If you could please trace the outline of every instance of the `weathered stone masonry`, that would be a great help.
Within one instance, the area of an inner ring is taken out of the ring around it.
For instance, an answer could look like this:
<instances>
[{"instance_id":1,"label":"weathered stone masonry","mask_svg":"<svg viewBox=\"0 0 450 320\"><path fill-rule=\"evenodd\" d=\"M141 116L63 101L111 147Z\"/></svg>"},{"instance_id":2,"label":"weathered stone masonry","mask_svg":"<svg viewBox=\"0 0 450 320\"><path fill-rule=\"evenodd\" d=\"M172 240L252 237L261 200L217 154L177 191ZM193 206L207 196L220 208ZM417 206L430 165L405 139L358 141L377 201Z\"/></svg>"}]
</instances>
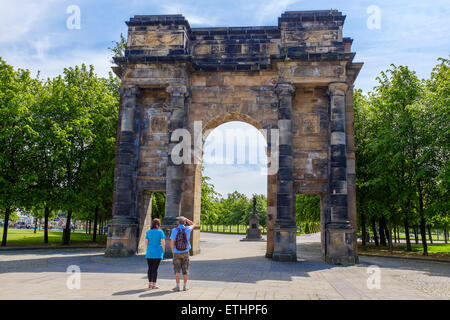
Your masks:
<instances>
[{"instance_id":1,"label":"weathered stone masonry","mask_svg":"<svg viewBox=\"0 0 450 320\"><path fill-rule=\"evenodd\" d=\"M268 228L266 257L284 261L296 261L295 194L315 194L321 196L322 251L324 260L333 264L351 264L357 262L356 243L356 218L353 117L353 84L363 64L353 62L354 55L351 51L352 40L342 36L345 17L339 11L288 11L280 16L278 26L258 27L192 28L182 15L136 16L128 21L128 41L125 56L116 58L114 70L122 80L118 135L113 217L109 228L106 254L112 256L127 256L142 249L143 235L151 220L151 197L154 192L166 192L166 216L163 222L163 228L167 234L174 225L177 216L184 215L198 224L192 235L192 254L200 253L199 229L200 215L201 167L198 163L174 164L168 155L176 143L170 138L175 129L184 128L193 134L196 129L193 122L202 121L204 135L219 125L228 121L243 121L267 132L268 154L278 154L279 171L268 177ZM279 129L279 150L272 149L270 129ZM201 160L202 155L192 140L191 158ZM166 247L167 257L171 256L170 247Z\"/></svg>"}]
</instances>

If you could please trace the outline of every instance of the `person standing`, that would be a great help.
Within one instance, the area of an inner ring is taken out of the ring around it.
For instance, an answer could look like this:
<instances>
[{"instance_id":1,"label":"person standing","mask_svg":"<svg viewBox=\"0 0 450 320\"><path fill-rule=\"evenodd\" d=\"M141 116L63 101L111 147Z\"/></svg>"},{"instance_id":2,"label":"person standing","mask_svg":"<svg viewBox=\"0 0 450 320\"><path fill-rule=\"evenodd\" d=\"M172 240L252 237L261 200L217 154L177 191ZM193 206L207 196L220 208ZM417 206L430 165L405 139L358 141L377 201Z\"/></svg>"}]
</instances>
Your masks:
<instances>
[{"instance_id":1,"label":"person standing","mask_svg":"<svg viewBox=\"0 0 450 320\"><path fill-rule=\"evenodd\" d=\"M160 289L156 284L157 278L157 274L160 263L164 256L165 240L165 236L164 232L160 229L161 223L159 219L153 219L151 229L147 231L145 239L145 244L147 248L146 252L146 256L148 267L148 272L147 272L149 284L149 289Z\"/></svg>"},{"instance_id":2,"label":"person standing","mask_svg":"<svg viewBox=\"0 0 450 320\"><path fill-rule=\"evenodd\" d=\"M187 285L189 269L189 250L191 249L190 240L190 236L193 229L194 225L192 221L184 217L178 217L178 226L172 230L170 238L171 242L171 247L173 254L173 261L176 284L176 287L172 289L180 292L180 287L181 271L183 274L183 278L184 282L183 291L187 291Z\"/></svg>"}]
</instances>

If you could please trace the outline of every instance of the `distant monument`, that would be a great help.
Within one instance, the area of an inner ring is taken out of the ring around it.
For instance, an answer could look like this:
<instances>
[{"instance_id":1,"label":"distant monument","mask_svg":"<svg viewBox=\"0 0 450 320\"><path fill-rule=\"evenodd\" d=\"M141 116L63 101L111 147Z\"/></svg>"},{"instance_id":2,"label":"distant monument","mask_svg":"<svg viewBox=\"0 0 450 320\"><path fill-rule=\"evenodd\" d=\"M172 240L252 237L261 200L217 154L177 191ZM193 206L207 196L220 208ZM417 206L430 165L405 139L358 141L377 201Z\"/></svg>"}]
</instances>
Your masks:
<instances>
[{"instance_id":1,"label":"distant monument","mask_svg":"<svg viewBox=\"0 0 450 320\"><path fill-rule=\"evenodd\" d=\"M250 216L249 221L249 228L247 229L247 233L246 238L245 238L240 241L262 241L261 231L259 228L259 217L256 211L256 196L254 196L253 199L253 214Z\"/></svg>"}]
</instances>

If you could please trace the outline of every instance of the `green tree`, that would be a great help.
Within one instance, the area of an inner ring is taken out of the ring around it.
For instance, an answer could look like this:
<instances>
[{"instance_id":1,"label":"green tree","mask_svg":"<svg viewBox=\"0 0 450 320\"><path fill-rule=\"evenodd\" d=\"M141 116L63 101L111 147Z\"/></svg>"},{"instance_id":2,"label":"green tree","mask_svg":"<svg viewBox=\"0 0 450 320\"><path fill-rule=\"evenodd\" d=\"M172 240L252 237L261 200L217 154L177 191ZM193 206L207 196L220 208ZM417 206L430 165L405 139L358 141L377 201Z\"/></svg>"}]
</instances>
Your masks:
<instances>
[{"instance_id":1,"label":"green tree","mask_svg":"<svg viewBox=\"0 0 450 320\"><path fill-rule=\"evenodd\" d=\"M113 47L110 47L108 48L112 54L111 63L114 63L113 58L116 57L122 57L125 55L125 51L127 47L127 41L121 32L120 36L120 40L118 41L113 41Z\"/></svg>"},{"instance_id":2,"label":"green tree","mask_svg":"<svg viewBox=\"0 0 450 320\"><path fill-rule=\"evenodd\" d=\"M201 224L212 225L218 222L219 206L220 208L219 202L219 198L217 198L221 195L214 190L214 186L208 181L212 180L206 176L202 176L201 193Z\"/></svg>"},{"instance_id":3,"label":"green tree","mask_svg":"<svg viewBox=\"0 0 450 320\"><path fill-rule=\"evenodd\" d=\"M62 179L60 183L58 208L66 213L66 224L63 234L63 244L69 244L70 238L70 227L73 213L87 206L92 197L85 199L86 194L84 190L89 189L86 183L87 172L92 173L95 160L93 154L99 150L93 151L99 143L105 142L102 137L98 138L94 122L102 118L96 108L100 111L113 105L115 101L110 92L108 82L98 78L92 66L88 69L85 65L64 69L63 75L47 81L46 86L50 93L48 102L53 113L54 140L58 154L58 158ZM105 149L111 144L106 143ZM102 121L98 126L103 126ZM111 160L106 157L106 162Z\"/></svg>"},{"instance_id":4,"label":"green tree","mask_svg":"<svg viewBox=\"0 0 450 320\"><path fill-rule=\"evenodd\" d=\"M303 222L320 222L320 200L319 196L311 195L300 194L296 196L296 213L297 225L299 225Z\"/></svg>"},{"instance_id":5,"label":"green tree","mask_svg":"<svg viewBox=\"0 0 450 320\"><path fill-rule=\"evenodd\" d=\"M221 212L219 222L221 224L248 224L248 217L252 212L252 200L247 198L244 194L239 193L238 191L234 191L233 193L229 194L226 199L221 199Z\"/></svg>"},{"instance_id":6,"label":"green tree","mask_svg":"<svg viewBox=\"0 0 450 320\"><path fill-rule=\"evenodd\" d=\"M445 195L448 191L449 125L449 75L448 60L440 58L440 64L434 69L430 79L422 82L408 67L392 65L391 69L381 73L377 79L379 84L367 98L361 91L355 91L355 134L357 167L357 201L359 220L363 233L363 244L365 244L366 224L371 224L376 244L378 244L376 222L378 221L381 244L385 245L386 238L392 251L392 224L397 231L399 225L403 224L407 240L407 249L411 250L409 227L413 226L416 234L416 225L420 227L424 255L427 255L426 229L435 226L445 226L447 222L448 201Z\"/></svg>"},{"instance_id":7,"label":"green tree","mask_svg":"<svg viewBox=\"0 0 450 320\"><path fill-rule=\"evenodd\" d=\"M152 217L160 219L161 222L165 215L165 194L160 192L157 192L152 194Z\"/></svg>"},{"instance_id":8,"label":"green tree","mask_svg":"<svg viewBox=\"0 0 450 320\"><path fill-rule=\"evenodd\" d=\"M35 133L31 125L33 121L33 117L30 110L36 102L40 89L41 85L39 80L31 78L29 71L20 69L16 71L10 66L0 59L0 144L2 148L0 155L0 209L4 214L4 228L1 246L6 246L7 240L7 233L10 216L18 208L26 205L30 198L30 187L36 178L29 168L34 157L31 142Z\"/></svg>"},{"instance_id":9,"label":"green tree","mask_svg":"<svg viewBox=\"0 0 450 320\"><path fill-rule=\"evenodd\" d=\"M444 229L445 239L448 242L448 232L450 205L450 200L447 195L450 188L450 152L449 148L450 142L450 59L438 58L439 63L433 70L430 78L425 83L425 88L423 98L418 105L417 111L414 113L415 117L415 125L419 123L420 137L418 144L420 148L418 152L419 156L417 160L418 175L423 183L424 193L424 200L425 214L428 221L428 225Z\"/></svg>"},{"instance_id":10,"label":"green tree","mask_svg":"<svg viewBox=\"0 0 450 320\"><path fill-rule=\"evenodd\" d=\"M380 224L380 237L383 244L385 238L387 238L390 250L392 250L392 242L391 229L386 227L386 219L390 227L393 215L398 214L400 208L406 208L413 204L415 196L414 192L418 191L420 199L420 186L415 184L414 178L417 172L414 166L415 151L417 147L416 134L411 112L422 94L422 84L414 72L407 67L392 65L391 69L384 72L377 78L379 85L370 97L373 119L373 126L374 130L369 147L374 153L372 160L369 164L372 177L368 182L376 191L375 197L376 201L375 207L378 212ZM421 213L421 233L425 235L425 222L422 209ZM426 239L423 238L424 251L426 254ZM403 214L407 214L407 210L403 210Z\"/></svg>"},{"instance_id":11,"label":"green tree","mask_svg":"<svg viewBox=\"0 0 450 320\"><path fill-rule=\"evenodd\" d=\"M92 121L90 129L92 136L89 144L86 149L86 158L82 172L82 179L83 187L81 190L84 210L94 214L89 218L94 222L93 231L93 242L96 242L97 236L98 224L100 217L100 213L110 212L111 204L111 200L113 196L114 170L115 164L115 147L117 131L119 98L118 89L120 85L119 80L110 73L109 79L94 77L91 84L90 89L93 95L97 92L101 92L94 103L90 105L89 116Z\"/></svg>"},{"instance_id":12,"label":"green tree","mask_svg":"<svg viewBox=\"0 0 450 320\"><path fill-rule=\"evenodd\" d=\"M32 187L32 201L30 205L33 211L41 213L44 220L44 243L48 243L48 224L53 212L61 207L62 203L61 185L64 180L63 159L61 145L61 129L60 124L65 116L60 112L56 112L55 106L61 98L53 86L52 80L47 80L42 89L38 98L38 102L33 107L32 112L33 116L32 129L36 132L32 144L34 151L35 158L31 165L28 169L35 173L36 179ZM63 90L59 87L59 93Z\"/></svg>"}]
</instances>

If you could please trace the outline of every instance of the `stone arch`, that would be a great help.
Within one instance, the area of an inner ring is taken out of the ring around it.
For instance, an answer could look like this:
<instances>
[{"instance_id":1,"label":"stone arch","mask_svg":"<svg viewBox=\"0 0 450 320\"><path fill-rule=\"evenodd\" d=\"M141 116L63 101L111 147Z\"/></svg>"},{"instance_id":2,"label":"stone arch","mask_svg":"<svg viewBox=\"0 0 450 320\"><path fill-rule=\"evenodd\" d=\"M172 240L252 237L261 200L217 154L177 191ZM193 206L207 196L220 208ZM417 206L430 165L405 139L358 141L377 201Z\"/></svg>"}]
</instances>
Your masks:
<instances>
[{"instance_id":1,"label":"stone arch","mask_svg":"<svg viewBox=\"0 0 450 320\"><path fill-rule=\"evenodd\" d=\"M201 190L202 164L195 164L185 165L185 177L183 206L185 214L194 221L196 225L200 225L200 217L201 209L200 202ZM222 113L211 117L205 117L207 119L202 129L203 142L205 142L209 134L215 129L223 124L234 121L239 121L250 125L264 136L266 143L266 155L270 154L269 145L264 129L272 127L266 123L268 123L267 119L263 119L257 120L253 114L247 114L236 111L226 111ZM273 228L276 212L276 175L267 175L267 234L266 238L267 246L267 256L270 257L273 251ZM199 230L194 229L193 235L191 239L192 253L196 254L200 252L200 237ZM193 129L193 124L189 123L189 128ZM203 157L204 147L202 146L201 153Z\"/></svg>"},{"instance_id":2,"label":"stone arch","mask_svg":"<svg viewBox=\"0 0 450 320\"><path fill-rule=\"evenodd\" d=\"M258 130L262 130L263 126L255 119L250 115L239 112L228 112L216 116L210 119L208 119L203 128L204 140L205 140L210 132L219 126L228 122L237 121L243 122L251 125Z\"/></svg>"},{"instance_id":3,"label":"stone arch","mask_svg":"<svg viewBox=\"0 0 450 320\"><path fill-rule=\"evenodd\" d=\"M275 260L297 261L295 214L295 193L322 194L322 211L325 218L322 245L325 261L332 264L352 264L358 261L356 249L356 220L355 155L353 119L353 84L363 64L352 61L356 53L351 51L352 39L342 37L345 15L338 11L321 10L284 12L279 19L277 26L259 27L191 28L183 15L138 16L127 21L129 46L125 55L114 59L116 65L113 69L122 82L117 141L117 158L114 182L113 220L109 223L106 256L120 256L133 254L137 251L140 223L137 214L140 210L139 193L145 190L160 190L166 192L166 203L163 227L167 236L180 214L199 220L200 197L199 168L197 164L180 164L172 161L170 154L177 143L170 138L179 129L195 130L195 121L203 121L207 129L229 120L243 120L260 129L279 129L278 169L269 185L276 197L268 200L268 218L273 221L273 249L268 248L266 256ZM153 100L152 112L166 116L154 119L148 124L160 133L149 131L141 111L148 110ZM172 255L169 245L166 249L167 258ZM268 139L268 149L275 149L271 144L272 139ZM199 243L194 245L194 254L199 248Z\"/></svg>"}]
</instances>

